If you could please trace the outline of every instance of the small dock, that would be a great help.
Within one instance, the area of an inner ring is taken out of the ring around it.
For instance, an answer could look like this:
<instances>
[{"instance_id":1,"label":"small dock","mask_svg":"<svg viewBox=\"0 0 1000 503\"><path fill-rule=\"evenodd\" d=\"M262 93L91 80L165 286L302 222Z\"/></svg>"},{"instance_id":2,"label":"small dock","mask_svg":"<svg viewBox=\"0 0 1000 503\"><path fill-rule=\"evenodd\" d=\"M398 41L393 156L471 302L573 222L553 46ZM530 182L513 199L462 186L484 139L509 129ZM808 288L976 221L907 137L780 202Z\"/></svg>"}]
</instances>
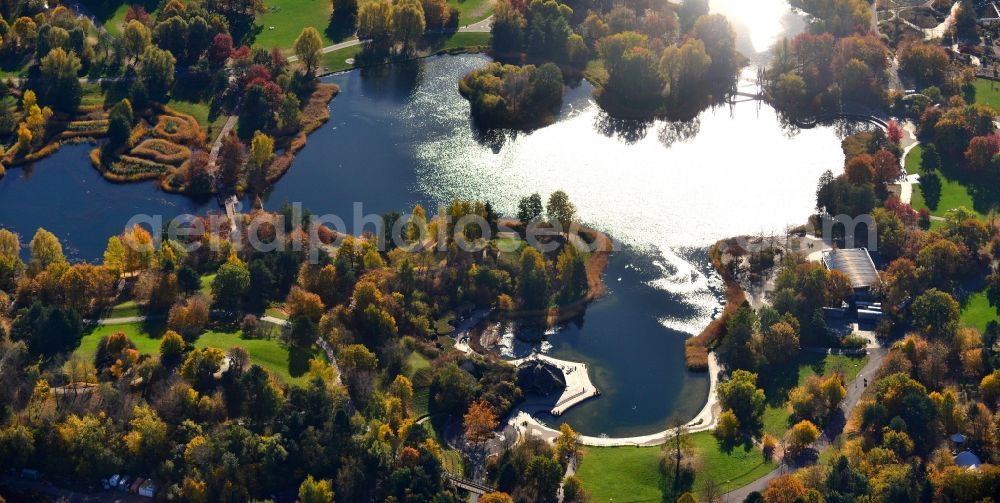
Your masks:
<instances>
[{"instance_id":1,"label":"small dock","mask_svg":"<svg viewBox=\"0 0 1000 503\"><path fill-rule=\"evenodd\" d=\"M588 372L588 367L586 363L561 360L537 352L527 357L508 362L518 367L523 363L534 360L542 361L558 368L562 371L566 384L565 388L550 412L554 416L559 416L571 407L592 397L599 395L598 391L591 381Z\"/></svg>"}]
</instances>

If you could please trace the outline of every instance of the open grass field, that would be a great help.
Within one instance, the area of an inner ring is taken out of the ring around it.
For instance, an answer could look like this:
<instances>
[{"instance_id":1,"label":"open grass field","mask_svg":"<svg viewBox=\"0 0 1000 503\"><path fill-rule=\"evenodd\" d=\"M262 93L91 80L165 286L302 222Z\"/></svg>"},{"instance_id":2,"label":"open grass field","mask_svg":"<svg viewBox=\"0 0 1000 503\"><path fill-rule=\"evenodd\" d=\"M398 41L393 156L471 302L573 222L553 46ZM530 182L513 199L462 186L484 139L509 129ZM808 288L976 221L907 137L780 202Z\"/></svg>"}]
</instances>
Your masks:
<instances>
[{"instance_id":1,"label":"open grass field","mask_svg":"<svg viewBox=\"0 0 1000 503\"><path fill-rule=\"evenodd\" d=\"M308 370L308 359L321 358L320 351L310 353L297 348L290 349L275 339L242 339L239 332L222 332L210 331L203 334L195 341L194 346L198 348L213 347L225 350L238 346L243 347L250 355L252 362L260 365L288 384L301 385L305 383L305 375Z\"/></svg>"},{"instance_id":2,"label":"open grass field","mask_svg":"<svg viewBox=\"0 0 1000 503\"><path fill-rule=\"evenodd\" d=\"M211 299L211 286L216 276L215 272L201 276L200 281L201 284L200 293Z\"/></svg>"},{"instance_id":3,"label":"open grass field","mask_svg":"<svg viewBox=\"0 0 1000 503\"><path fill-rule=\"evenodd\" d=\"M996 308L990 305L988 300L984 291L980 291L969 296L962 307L961 316L961 320L963 324L977 328L981 332L985 331L986 325L991 321L996 321L1000 322L1000 316L998 316Z\"/></svg>"},{"instance_id":4,"label":"open grass field","mask_svg":"<svg viewBox=\"0 0 1000 503\"><path fill-rule=\"evenodd\" d=\"M105 317L108 318L115 318L139 316L142 314L139 305L133 300L129 300L113 306Z\"/></svg>"},{"instance_id":5,"label":"open grass field","mask_svg":"<svg viewBox=\"0 0 1000 503\"><path fill-rule=\"evenodd\" d=\"M577 475L584 483L585 488L591 493L593 501L637 502L659 502L662 498L659 462L661 447L587 447L585 455L577 471ZM697 473L693 489L699 493L709 480L717 484L725 491L736 489L752 481L775 468L776 464L765 460L757 447L747 451L737 448L728 453L721 450L715 438L708 431L690 435L692 447L697 454Z\"/></svg>"},{"instance_id":6,"label":"open grass field","mask_svg":"<svg viewBox=\"0 0 1000 503\"><path fill-rule=\"evenodd\" d=\"M321 350L310 353L294 348L290 350L275 339L255 339L249 340L240 338L239 332L227 332L209 331L199 337L193 345L198 348L213 347L225 350L237 346L243 347L250 355L252 362L260 365L287 384L302 385L305 381L304 376L307 372L309 358L322 358ZM93 360L100 340L104 337L120 331L126 334L141 354L155 354L159 352L160 338L163 328L162 323L152 326L139 323L97 326L91 333L84 336L74 354L89 361Z\"/></svg>"},{"instance_id":7,"label":"open grass field","mask_svg":"<svg viewBox=\"0 0 1000 503\"><path fill-rule=\"evenodd\" d=\"M852 356L809 353L802 352L797 363L797 373L790 369L771 372L759 379L759 385L764 389L768 401L763 417L764 431L781 439L789 427L790 411L786 404L788 393L793 387L801 385L809 376L814 375L826 376L838 371L843 373L847 382L852 381L864 366L867 361L867 357L856 357ZM797 379L793 383L793 376Z\"/></svg>"},{"instance_id":8,"label":"open grass field","mask_svg":"<svg viewBox=\"0 0 1000 503\"><path fill-rule=\"evenodd\" d=\"M920 185L914 185L911 206L915 209L927 208L933 216L943 216L949 210L961 206L971 209L975 209L975 201L967 188L957 180L949 177L943 172L946 170L939 170L938 175L941 181L941 195L936 207L930 208ZM905 160L906 171L910 174L918 173L924 175L921 165L922 148L917 144L908 154Z\"/></svg>"},{"instance_id":9,"label":"open grass field","mask_svg":"<svg viewBox=\"0 0 1000 503\"><path fill-rule=\"evenodd\" d=\"M990 106L1000 113L1000 82L996 82L988 79L981 78L977 78L974 84L976 92L975 101Z\"/></svg>"},{"instance_id":10,"label":"open grass field","mask_svg":"<svg viewBox=\"0 0 1000 503\"><path fill-rule=\"evenodd\" d=\"M213 118L210 112L210 106L208 103L187 101L185 100L173 99L166 105L175 110L190 115L196 119L201 127L206 133L206 137L210 143L215 139L228 117L220 114Z\"/></svg>"},{"instance_id":11,"label":"open grass field","mask_svg":"<svg viewBox=\"0 0 1000 503\"><path fill-rule=\"evenodd\" d=\"M489 17L492 13L495 0L447 0L448 6L456 8L459 12L459 25L462 26L469 24L475 23Z\"/></svg>"},{"instance_id":12,"label":"open grass field","mask_svg":"<svg viewBox=\"0 0 1000 503\"><path fill-rule=\"evenodd\" d=\"M265 0L265 13L256 19L261 28L254 41L254 45L268 49L278 47L286 51L290 51L294 45L294 41L305 27L310 26L315 28L323 38L324 45L329 45L335 42L329 38L327 29L329 25L332 11L332 3L328 0Z\"/></svg>"},{"instance_id":13,"label":"open grass field","mask_svg":"<svg viewBox=\"0 0 1000 503\"><path fill-rule=\"evenodd\" d=\"M140 354L155 354L159 352L160 339L158 333L156 336L150 335L142 323L133 323L117 325L102 325L97 327L91 332L83 337L78 347L73 354L89 361L93 361L99 341L104 337L119 332L124 332L135 345Z\"/></svg>"},{"instance_id":14,"label":"open grass field","mask_svg":"<svg viewBox=\"0 0 1000 503\"><path fill-rule=\"evenodd\" d=\"M446 470L450 473L459 475L464 474L464 465L461 454L457 451L448 447L443 435L444 430L447 425L447 417L441 415L437 415L421 424L431 437L435 438L441 447L444 459L443 464Z\"/></svg>"},{"instance_id":15,"label":"open grass field","mask_svg":"<svg viewBox=\"0 0 1000 503\"><path fill-rule=\"evenodd\" d=\"M362 51L362 45L356 45L323 54L322 59L322 65L330 72L334 72L348 70L354 67L354 63L347 63L346 59L354 58Z\"/></svg>"}]
</instances>

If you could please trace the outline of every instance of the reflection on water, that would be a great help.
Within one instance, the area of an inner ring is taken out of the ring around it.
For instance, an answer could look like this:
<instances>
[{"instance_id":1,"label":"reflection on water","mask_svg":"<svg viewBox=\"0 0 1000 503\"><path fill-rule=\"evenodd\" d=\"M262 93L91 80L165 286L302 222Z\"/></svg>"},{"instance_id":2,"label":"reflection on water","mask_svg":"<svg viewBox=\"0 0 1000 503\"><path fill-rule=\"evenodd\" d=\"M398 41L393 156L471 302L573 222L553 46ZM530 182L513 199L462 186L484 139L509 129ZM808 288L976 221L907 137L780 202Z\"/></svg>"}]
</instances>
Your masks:
<instances>
[{"instance_id":1,"label":"reflection on water","mask_svg":"<svg viewBox=\"0 0 1000 503\"><path fill-rule=\"evenodd\" d=\"M343 93L332 103L332 121L313 135L286 177L277 184L267 203L273 207L283 199L298 200L314 211L351 215L351 202L361 200L367 213L378 213L418 203L429 205L457 198L489 199L501 212L514 215L518 198L536 191L544 195L561 188L568 192L584 222L610 233L624 248L613 256L605 278L611 293L591 306L583 318L547 335L548 352L563 358L590 362L592 377L603 394L567 412L562 418L586 434L639 435L659 429L669 415L693 416L705 402L706 375L687 373L683 365L683 341L706 325L718 307L704 249L719 238L742 233L781 232L787 224L801 222L814 206L812 189L823 170L839 168L840 149L836 131L824 127L802 131L788 130L770 108L750 102L708 110L692 121L677 123L658 121L641 123L612 120L594 104L588 83L567 90L556 124L529 133L495 132L488 138L472 126L467 102L457 93L457 79L489 60L467 55L425 59L414 80L382 72L388 82L413 82L412 86L367 82L357 71L334 76Z\"/></svg>"},{"instance_id":2,"label":"reflection on water","mask_svg":"<svg viewBox=\"0 0 1000 503\"><path fill-rule=\"evenodd\" d=\"M755 63L759 64L766 63L766 52L783 36L793 36L804 29L805 23L802 17L793 12L786 0L709 0L712 11L726 15L737 33L737 49Z\"/></svg>"},{"instance_id":3,"label":"reflection on water","mask_svg":"<svg viewBox=\"0 0 1000 503\"><path fill-rule=\"evenodd\" d=\"M331 104L332 119L315 134L264 203L273 210L284 200L298 201L315 213L335 213L351 223L356 202L363 202L363 214L377 214L422 203L427 207L456 198L491 200L500 212L514 214L518 197L566 189L584 222L611 234L623 248L612 256L606 275L610 294L593 304L583 318L549 333L546 350L559 357L590 362L591 376L603 395L574 408L561 417L585 434L634 435L660 430L669 416L692 417L704 402L708 378L683 369L683 341L703 328L719 308L705 254L706 247L720 238L739 234L781 232L786 225L801 222L814 206L812 189L823 170L840 170L839 130L827 127L798 131L785 127L771 108L752 102L714 108L687 122L615 120L594 104L589 83L567 89L556 124L529 133L483 132L472 128L468 104L457 92L457 79L489 60L482 56L443 57L332 76L343 92ZM215 202L201 203L159 192L149 184L119 186L104 182L88 164L85 147L69 147L39 164L32 176L13 168L0 183L0 223L28 235L44 224L84 258L98 258L109 235L119 232L129 216L137 212L173 214L215 208ZM713 0L713 8L747 16L735 21L744 53L762 52L787 28L787 7L777 0ZM777 25L767 13L780 12Z\"/></svg>"},{"instance_id":4,"label":"reflection on water","mask_svg":"<svg viewBox=\"0 0 1000 503\"><path fill-rule=\"evenodd\" d=\"M198 201L160 191L153 182L122 184L110 184L91 166L88 155L93 146L86 144L65 146L56 153L32 166L8 168L6 176L0 179L0 227L13 230L21 235L24 254L28 242L40 226L58 235L68 258L79 260L99 260L110 236L120 233L131 218L136 214L163 215L166 219L184 213L202 213L219 208L214 199Z\"/></svg>"}]
</instances>

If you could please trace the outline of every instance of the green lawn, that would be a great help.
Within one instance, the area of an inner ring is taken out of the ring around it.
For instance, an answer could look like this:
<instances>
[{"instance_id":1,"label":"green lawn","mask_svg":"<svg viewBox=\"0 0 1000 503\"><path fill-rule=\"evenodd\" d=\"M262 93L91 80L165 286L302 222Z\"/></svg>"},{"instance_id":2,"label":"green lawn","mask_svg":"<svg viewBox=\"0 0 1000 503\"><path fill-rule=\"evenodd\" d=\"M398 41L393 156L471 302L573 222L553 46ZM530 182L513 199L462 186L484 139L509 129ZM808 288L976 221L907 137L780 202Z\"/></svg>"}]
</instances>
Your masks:
<instances>
[{"instance_id":1,"label":"green lawn","mask_svg":"<svg viewBox=\"0 0 1000 503\"><path fill-rule=\"evenodd\" d=\"M488 17L492 14L494 0L447 0L448 7L455 7L459 12L459 25L462 26L469 24L475 23Z\"/></svg>"},{"instance_id":2,"label":"green lawn","mask_svg":"<svg viewBox=\"0 0 1000 503\"><path fill-rule=\"evenodd\" d=\"M356 45L347 48L339 49L322 55L322 64L328 71L333 72L341 71L350 69L354 67L354 63L347 63L346 59L354 58L362 51L362 45Z\"/></svg>"},{"instance_id":3,"label":"green lawn","mask_svg":"<svg viewBox=\"0 0 1000 503\"><path fill-rule=\"evenodd\" d=\"M429 368L431 365L428 359L418 351L412 351L407 357L407 362L410 367L410 378L419 370L423 368Z\"/></svg>"},{"instance_id":4,"label":"green lawn","mask_svg":"<svg viewBox=\"0 0 1000 503\"><path fill-rule=\"evenodd\" d=\"M450 311L446 313L439 319L434 322L434 326L435 332L439 335L450 335L456 330L452 322L456 319L456 314Z\"/></svg>"},{"instance_id":5,"label":"green lawn","mask_svg":"<svg viewBox=\"0 0 1000 503\"><path fill-rule=\"evenodd\" d=\"M133 300L128 300L112 307L109 313L104 317L109 318L115 318L139 316L141 315L140 306Z\"/></svg>"},{"instance_id":6,"label":"green lawn","mask_svg":"<svg viewBox=\"0 0 1000 503\"><path fill-rule=\"evenodd\" d=\"M851 382L864 366L867 361L867 357L857 357L853 356L810 353L802 352L799 357L797 374L790 371L777 371L761 377L758 384L764 389L768 400L763 417L764 431L773 435L780 439L788 429L790 411L786 404L788 393L793 387L803 384L809 376L816 375L825 376L837 371L843 372L846 381ZM790 380L794 374L796 381Z\"/></svg>"},{"instance_id":7,"label":"green lawn","mask_svg":"<svg viewBox=\"0 0 1000 503\"><path fill-rule=\"evenodd\" d=\"M421 424L431 437L435 438L442 449L442 453L444 458L443 463L445 470L451 473L459 476L464 475L464 466L461 453L449 447L442 434L446 425L447 417L439 415L422 423Z\"/></svg>"},{"instance_id":8,"label":"green lawn","mask_svg":"<svg viewBox=\"0 0 1000 503\"><path fill-rule=\"evenodd\" d=\"M172 99L167 105L176 111L190 115L196 119L206 135L207 142L212 142L215 138L227 119L227 116L220 114L213 118L210 117L210 104L203 102L195 102L184 100Z\"/></svg>"},{"instance_id":9,"label":"green lawn","mask_svg":"<svg viewBox=\"0 0 1000 503\"><path fill-rule=\"evenodd\" d=\"M266 308L264 315L283 320L287 320L288 316L287 312L282 309L277 305L273 305Z\"/></svg>"},{"instance_id":10,"label":"green lawn","mask_svg":"<svg viewBox=\"0 0 1000 503\"><path fill-rule=\"evenodd\" d=\"M332 10L332 3L328 0L264 0L266 12L257 18L257 24L261 25L261 30L254 41L254 45L268 49L275 47L290 51L296 39L305 27L310 26L316 29L322 36L324 45L330 45L334 43L329 37L327 33Z\"/></svg>"},{"instance_id":11,"label":"green lawn","mask_svg":"<svg viewBox=\"0 0 1000 503\"><path fill-rule=\"evenodd\" d=\"M419 418L425 416L429 413L430 401L430 388L425 386L426 387L415 388L414 391L412 411L414 417Z\"/></svg>"},{"instance_id":12,"label":"green lawn","mask_svg":"<svg viewBox=\"0 0 1000 503\"><path fill-rule=\"evenodd\" d=\"M585 488L591 493L593 501L639 502L660 502L661 498L659 459L662 447L588 447L576 474L584 483ZM697 455L697 473L693 490L700 491L710 479L721 487L724 492L741 487L774 469L777 465L772 462L765 462L759 449L755 448L748 451L737 448L728 453L721 450L716 439L708 432L701 432L690 435L692 446Z\"/></svg>"},{"instance_id":13,"label":"green lawn","mask_svg":"<svg viewBox=\"0 0 1000 503\"><path fill-rule=\"evenodd\" d=\"M237 346L243 347L250 355L252 362L260 365L288 384L301 385L305 383L304 376L308 370L308 359L313 358L322 358L322 351L310 353L294 348L290 351L276 339L257 339L247 340L239 337L239 332L225 332L209 331L199 337L193 345L198 348L213 347L225 350ZM155 354L159 353L160 335L163 330L162 324L152 329L140 323L98 326L90 333L84 336L74 354L92 362L100 339L119 331L124 332L135 345L140 354Z\"/></svg>"},{"instance_id":14,"label":"green lawn","mask_svg":"<svg viewBox=\"0 0 1000 503\"><path fill-rule=\"evenodd\" d=\"M200 293L211 299L211 286L216 276L215 272L201 276L200 281L201 286L200 289Z\"/></svg>"},{"instance_id":15,"label":"green lawn","mask_svg":"<svg viewBox=\"0 0 1000 503\"><path fill-rule=\"evenodd\" d=\"M154 337L148 333L141 323L133 323L117 325L99 325L90 333L84 336L74 354L88 361L93 361L99 341L104 337L119 332L124 332L135 345L140 354L155 354L159 352L160 339L158 335Z\"/></svg>"},{"instance_id":16,"label":"green lawn","mask_svg":"<svg viewBox=\"0 0 1000 503\"><path fill-rule=\"evenodd\" d=\"M976 92L975 101L990 106L1000 113L1000 82L995 82L988 79L978 78L974 84Z\"/></svg>"},{"instance_id":17,"label":"green lawn","mask_svg":"<svg viewBox=\"0 0 1000 503\"><path fill-rule=\"evenodd\" d=\"M300 349L295 348L289 349L275 339L242 339L239 332L223 332L209 331L202 335L195 341L194 346L198 348L213 347L225 350L237 346L243 347L250 355L252 362L260 365L285 382L290 384L301 385L305 384L305 375L308 370L308 360L312 358L320 358L321 352L317 351L311 354Z\"/></svg>"},{"instance_id":18,"label":"green lawn","mask_svg":"<svg viewBox=\"0 0 1000 503\"><path fill-rule=\"evenodd\" d=\"M985 331L986 326L989 321L996 321L1000 322L1000 316L998 316L996 308L990 305L984 290L971 295L965 302L961 312L961 320L963 324L977 328L981 332Z\"/></svg>"},{"instance_id":19,"label":"green lawn","mask_svg":"<svg viewBox=\"0 0 1000 503\"><path fill-rule=\"evenodd\" d=\"M915 209L927 208L932 215L943 217L948 210L962 206L976 210L976 201L969 189L958 180L945 174L953 171L947 167L938 170L938 176L941 181L941 195L936 207L931 208L925 198L922 188L919 184L913 186L913 193L910 205ZM918 173L924 175L921 165L922 148L917 144L908 154L905 160L906 169L908 174ZM976 214L983 215L978 210Z\"/></svg>"},{"instance_id":20,"label":"green lawn","mask_svg":"<svg viewBox=\"0 0 1000 503\"><path fill-rule=\"evenodd\" d=\"M491 34L487 32L460 32L454 34L446 40L440 49L446 50L471 47L486 46L490 45Z\"/></svg>"}]
</instances>

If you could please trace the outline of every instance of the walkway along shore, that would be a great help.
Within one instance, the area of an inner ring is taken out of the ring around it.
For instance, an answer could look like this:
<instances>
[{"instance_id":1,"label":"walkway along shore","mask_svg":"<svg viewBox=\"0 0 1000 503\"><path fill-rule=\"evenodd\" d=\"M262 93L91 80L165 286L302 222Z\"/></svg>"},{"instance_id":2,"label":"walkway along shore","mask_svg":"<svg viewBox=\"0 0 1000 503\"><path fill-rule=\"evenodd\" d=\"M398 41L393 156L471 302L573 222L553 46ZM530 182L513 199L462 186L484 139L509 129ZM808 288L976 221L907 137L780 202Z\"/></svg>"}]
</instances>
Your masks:
<instances>
[{"instance_id":1,"label":"walkway along shore","mask_svg":"<svg viewBox=\"0 0 1000 503\"><path fill-rule=\"evenodd\" d=\"M544 407L533 406L529 403L524 403L514 409L508 417L507 424L514 428L520 437L531 436L551 441L559 436L559 431L539 421L534 415L541 412L547 412ZM721 368L713 352L709 358L710 388L706 402L700 412L690 421L682 427L689 433L711 430L716 426L719 413L717 389L718 379ZM674 429L668 429L650 434L630 437L612 437L580 435L579 440L585 446L611 447L616 446L652 446L664 444L673 434Z\"/></svg>"}]
</instances>

